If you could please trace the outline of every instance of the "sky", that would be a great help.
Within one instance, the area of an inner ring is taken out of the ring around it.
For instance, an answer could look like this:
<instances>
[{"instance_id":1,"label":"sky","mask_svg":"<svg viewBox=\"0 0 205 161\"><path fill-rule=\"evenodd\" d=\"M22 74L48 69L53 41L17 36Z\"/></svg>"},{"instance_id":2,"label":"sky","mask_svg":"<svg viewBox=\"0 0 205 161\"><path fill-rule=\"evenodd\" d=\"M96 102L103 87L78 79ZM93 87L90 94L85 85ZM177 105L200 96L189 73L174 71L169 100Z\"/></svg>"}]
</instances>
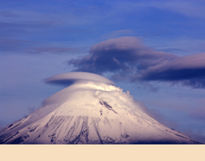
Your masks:
<instances>
[{"instance_id":1,"label":"sky","mask_svg":"<svg viewBox=\"0 0 205 161\"><path fill-rule=\"evenodd\" d=\"M180 131L198 141L205 143L205 35L205 2L202 0L171 0L151 0L147 1L143 0L77 0L73 1L67 0L32 0L28 1L24 0L18 1L12 0L8 1L4 0L0 0L0 105L0 128L19 119L40 107L43 100L63 88L62 86L56 86L45 83L45 79L51 76L72 71L82 71L91 72L103 75L115 82L117 86L130 91L134 98L142 104L150 115L169 127Z\"/></svg>"}]
</instances>

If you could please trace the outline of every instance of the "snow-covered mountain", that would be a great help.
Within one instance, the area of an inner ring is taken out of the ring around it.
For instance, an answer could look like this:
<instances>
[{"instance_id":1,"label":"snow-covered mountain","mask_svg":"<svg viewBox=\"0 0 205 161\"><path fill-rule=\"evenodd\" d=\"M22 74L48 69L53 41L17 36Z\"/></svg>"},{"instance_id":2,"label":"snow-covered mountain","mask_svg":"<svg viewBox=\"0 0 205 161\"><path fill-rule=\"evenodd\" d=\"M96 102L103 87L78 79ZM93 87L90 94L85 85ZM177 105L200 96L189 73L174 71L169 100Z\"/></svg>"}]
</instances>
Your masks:
<instances>
[{"instance_id":1,"label":"snow-covered mountain","mask_svg":"<svg viewBox=\"0 0 205 161\"><path fill-rule=\"evenodd\" d=\"M41 108L24 118L8 126L0 132L0 143L7 144L13 143L20 144L70 144L75 143L84 144L104 144L111 143L115 144L144 143L196 143L188 137L161 124L144 112L140 106L130 95L114 85L110 80L95 74L78 72L77 72L54 76L46 81L52 83L69 84L71 85L45 100Z\"/></svg>"}]
</instances>

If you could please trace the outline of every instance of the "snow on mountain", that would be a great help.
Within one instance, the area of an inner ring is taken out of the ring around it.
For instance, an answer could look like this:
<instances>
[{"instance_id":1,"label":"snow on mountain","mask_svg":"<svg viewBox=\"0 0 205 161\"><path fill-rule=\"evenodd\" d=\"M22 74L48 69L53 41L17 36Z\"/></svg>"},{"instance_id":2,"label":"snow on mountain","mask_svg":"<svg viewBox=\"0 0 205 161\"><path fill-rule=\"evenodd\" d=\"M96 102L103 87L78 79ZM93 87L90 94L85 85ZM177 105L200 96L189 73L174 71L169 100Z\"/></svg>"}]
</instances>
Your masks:
<instances>
[{"instance_id":1,"label":"snow on mountain","mask_svg":"<svg viewBox=\"0 0 205 161\"><path fill-rule=\"evenodd\" d=\"M58 75L48 79L46 81L50 83L70 84L70 80L74 83L50 97L44 101L42 107L26 117L8 126L0 132L0 143L7 144L53 144L71 144L75 143L84 144L106 144L110 143L115 144L144 143L196 143L188 137L161 124L143 111L141 107L130 95L114 85L114 83L103 77L95 74L78 72L68 73L69 74Z\"/></svg>"}]
</instances>

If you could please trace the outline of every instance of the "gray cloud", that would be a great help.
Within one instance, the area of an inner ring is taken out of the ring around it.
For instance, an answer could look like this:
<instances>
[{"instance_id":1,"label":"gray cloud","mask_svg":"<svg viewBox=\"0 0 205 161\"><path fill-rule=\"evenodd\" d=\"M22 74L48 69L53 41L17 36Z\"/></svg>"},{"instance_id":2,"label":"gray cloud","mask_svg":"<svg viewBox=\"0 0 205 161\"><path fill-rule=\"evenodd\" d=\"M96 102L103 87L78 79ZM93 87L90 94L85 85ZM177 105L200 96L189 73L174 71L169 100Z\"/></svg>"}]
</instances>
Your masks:
<instances>
[{"instance_id":1,"label":"gray cloud","mask_svg":"<svg viewBox=\"0 0 205 161\"><path fill-rule=\"evenodd\" d=\"M77 69L78 70L93 72L98 73L110 72L121 71L129 71L133 70L135 71L136 69L140 70L148 68L150 66L157 64L162 60L166 61L170 59L174 59L176 57L173 55L167 54L160 52L156 52L143 45L137 38L133 37L120 37L122 38L112 39L108 40L100 43L92 47L90 51L90 54L85 57L81 59L71 60L69 63L73 64Z\"/></svg>"},{"instance_id":2,"label":"gray cloud","mask_svg":"<svg viewBox=\"0 0 205 161\"><path fill-rule=\"evenodd\" d=\"M77 71L85 71L97 73L111 73L111 77L115 79L125 79L131 81L159 81L178 82L197 88L205 88L205 54L198 54L187 56L180 57L173 54L166 53L154 50L143 45L137 38L133 37L120 37L122 38L111 39L100 43L92 47L89 54L82 58L69 61L69 63L75 66Z\"/></svg>"},{"instance_id":3,"label":"gray cloud","mask_svg":"<svg viewBox=\"0 0 205 161\"><path fill-rule=\"evenodd\" d=\"M183 84L190 85L197 88L205 87L205 54L196 54L194 55L181 57L169 62L155 66L144 72L142 79L147 80L170 81L179 81L183 83Z\"/></svg>"}]
</instances>

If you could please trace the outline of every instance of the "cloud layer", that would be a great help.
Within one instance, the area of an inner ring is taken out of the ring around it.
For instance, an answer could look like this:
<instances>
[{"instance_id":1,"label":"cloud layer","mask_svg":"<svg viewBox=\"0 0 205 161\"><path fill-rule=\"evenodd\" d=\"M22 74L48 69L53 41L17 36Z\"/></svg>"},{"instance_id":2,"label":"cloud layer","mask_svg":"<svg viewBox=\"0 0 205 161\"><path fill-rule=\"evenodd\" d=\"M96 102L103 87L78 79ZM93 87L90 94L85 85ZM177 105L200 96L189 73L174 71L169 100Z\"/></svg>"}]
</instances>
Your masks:
<instances>
[{"instance_id":1,"label":"cloud layer","mask_svg":"<svg viewBox=\"0 0 205 161\"><path fill-rule=\"evenodd\" d=\"M66 86L76 82L83 81L90 82L88 81L93 82L99 82L107 84L114 84L113 82L107 79L106 78L99 75L97 75L92 73L82 72L69 72L71 73L66 73L53 76L45 80L46 83L57 84L62 85L66 85Z\"/></svg>"},{"instance_id":2,"label":"cloud layer","mask_svg":"<svg viewBox=\"0 0 205 161\"><path fill-rule=\"evenodd\" d=\"M98 73L102 74L105 73L111 73L112 78L117 79L124 79L132 81L160 81L177 82L185 84L197 88L205 88L205 54L195 54L193 55L180 57L173 54L157 51L145 46L135 37L119 37L121 38L112 39L104 41L92 47L89 54L82 58L69 61L70 65L71 64L75 66L77 71L84 71Z\"/></svg>"}]
</instances>

